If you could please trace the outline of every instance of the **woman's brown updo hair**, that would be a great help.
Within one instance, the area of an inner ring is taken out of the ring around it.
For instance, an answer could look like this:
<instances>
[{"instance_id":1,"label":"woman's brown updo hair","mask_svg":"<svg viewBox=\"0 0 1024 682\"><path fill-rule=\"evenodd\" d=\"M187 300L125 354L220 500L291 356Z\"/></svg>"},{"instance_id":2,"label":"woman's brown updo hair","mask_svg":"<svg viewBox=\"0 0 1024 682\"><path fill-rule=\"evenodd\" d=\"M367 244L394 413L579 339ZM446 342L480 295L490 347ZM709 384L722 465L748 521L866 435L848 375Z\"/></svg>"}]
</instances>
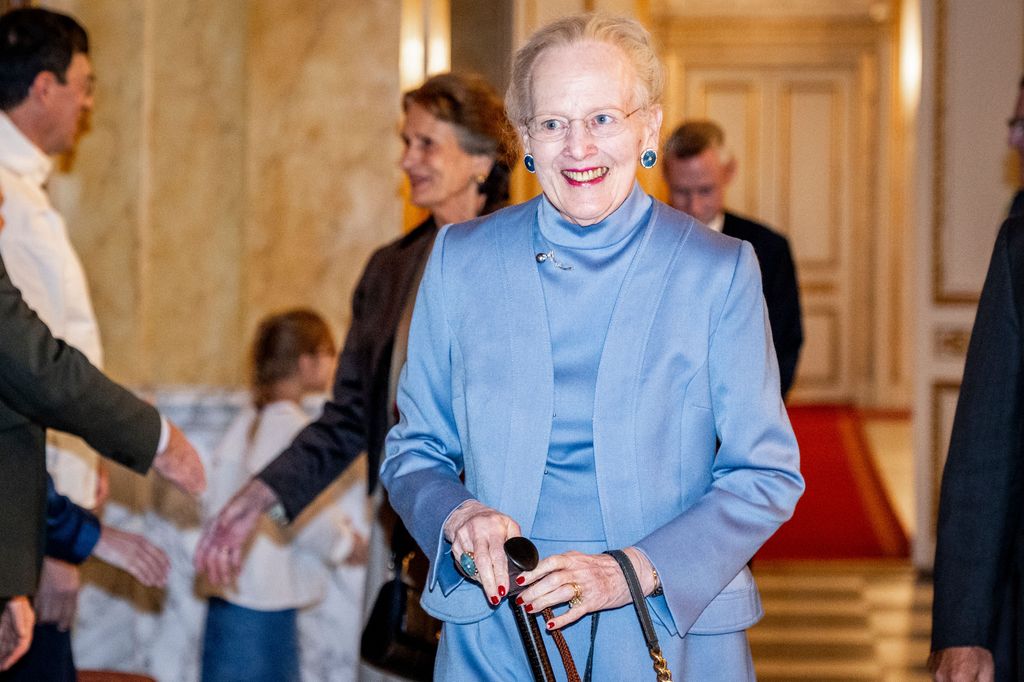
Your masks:
<instances>
[{"instance_id":1,"label":"woman's brown updo hair","mask_svg":"<svg viewBox=\"0 0 1024 682\"><path fill-rule=\"evenodd\" d=\"M403 95L403 111L408 111L409 106L414 103L422 107L436 118L453 126L461 149L468 154L483 154L495 159L488 177L480 184L480 192L486 197L484 214L507 203L509 196L509 180L510 170L517 156L517 140L506 116L502 99L492 86L480 75L468 73L445 73L430 77L419 87Z\"/></svg>"}]
</instances>

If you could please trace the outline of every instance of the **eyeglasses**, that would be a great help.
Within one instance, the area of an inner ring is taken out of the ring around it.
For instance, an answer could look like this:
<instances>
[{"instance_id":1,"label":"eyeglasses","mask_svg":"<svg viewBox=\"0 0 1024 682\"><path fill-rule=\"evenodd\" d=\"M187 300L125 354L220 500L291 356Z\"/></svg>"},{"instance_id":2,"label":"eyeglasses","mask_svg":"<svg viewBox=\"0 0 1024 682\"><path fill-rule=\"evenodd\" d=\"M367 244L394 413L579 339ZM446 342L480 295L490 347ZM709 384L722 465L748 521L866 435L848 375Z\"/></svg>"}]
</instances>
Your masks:
<instances>
[{"instance_id":1,"label":"eyeglasses","mask_svg":"<svg viewBox=\"0 0 1024 682\"><path fill-rule=\"evenodd\" d=\"M1011 133L1024 134L1024 117L1013 117L1008 120L1007 123Z\"/></svg>"},{"instance_id":2,"label":"eyeglasses","mask_svg":"<svg viewBox=\"0 0 1024 682\"><path fill-rule=\"evenodd\" d=\"M565 117L541 115L528 120L526 126L528 135L535 140L543 142L550 142L562 140L566 137L574 121L582 121L587 132L596 137L613 137L623 132L626 128L626 120L644 107L639 107L626 114L621 110L616 108L604 109L592 112L582 118L571 119Z\"/></svg>"}]
</instances>

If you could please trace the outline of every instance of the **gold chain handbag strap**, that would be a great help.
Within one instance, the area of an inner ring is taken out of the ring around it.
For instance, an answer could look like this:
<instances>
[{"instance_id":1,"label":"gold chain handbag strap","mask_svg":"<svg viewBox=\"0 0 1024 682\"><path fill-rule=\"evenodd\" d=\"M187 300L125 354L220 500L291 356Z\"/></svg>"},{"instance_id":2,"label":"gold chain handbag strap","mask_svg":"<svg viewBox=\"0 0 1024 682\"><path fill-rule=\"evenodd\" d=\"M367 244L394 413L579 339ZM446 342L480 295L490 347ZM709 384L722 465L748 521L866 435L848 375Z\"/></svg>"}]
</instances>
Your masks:
<instances>
[{"instance_id":1,"label":"gold chain handbag strap","mask_svg":"<svg viewBox=\"0 0 1024 682\"><path fill-rule=\"evenodd\" d=\"M619 565L623 573L632 598L634 607L638 617L644 637L658 682L671 682L672 678L667 662L662 653L655 629L638 579L632 564L625 553L620 550L610 550L605 553L613 557Z\"/></svg>"}]
</instances>

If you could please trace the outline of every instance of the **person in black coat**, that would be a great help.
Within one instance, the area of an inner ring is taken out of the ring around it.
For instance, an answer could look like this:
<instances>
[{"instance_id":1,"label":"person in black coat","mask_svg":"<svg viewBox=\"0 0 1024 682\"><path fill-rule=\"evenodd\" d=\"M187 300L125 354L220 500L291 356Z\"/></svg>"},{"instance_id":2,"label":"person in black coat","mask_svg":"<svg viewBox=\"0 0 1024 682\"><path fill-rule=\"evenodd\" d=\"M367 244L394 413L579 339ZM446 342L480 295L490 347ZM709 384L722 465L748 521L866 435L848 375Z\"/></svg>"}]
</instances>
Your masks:
<instances>
[{"instance_id":1,"label":"person in black coat","mask_svg":"<svg viewBox=\"0 0 1024 682\"><path fill-rule=\"evenodd\" d=\"M1022 467L1022 419L1024 412L1024 332L1021 327L1024 314L1024 216L1009 217L999 231L978 308L969 347L941 487L936 542L931 667L938 680L1024 680L1024 640L1021 629L1021 570L1024 565L1024 483Z\"/></svg>"},{"instance_id":2,"label":"person in black coat","mask_svg":"<svg viewBox=\"0 0 1024 682\"><path fill-rule=\"evenodd\" d=\"M23 300L20 292L11 282L0 257L0 455L0 648L13 642L21 650L24 598L35 593L46 544L46 509L45 428L55 428L79 435L103 455L142 474L152 467L190 495L205 488L205 478L198 454L179 430L152 407L106 377L77 350L54 337ZM8 612L8 601L19 611L15 619ZM0 650L0 660L10 663L5 652ZM12 640L12 626L16 625L16 637Z\"/></svg>"},{"instance_id":3,"label":"person in black coat","mask_svg":"<svg viewBox=\"0 0 1024 682\"><path fill-rule=\"evenodd\" d=\"M792 386L803 340L801 311L795 266L787 239L772 228L724 210L724 194L736 171L736 161L726 149L724 133L718 125L709 121L690 121L679 126L666 141L664 173L670 192L670 205L689 214L709 227L725 234L748 242L753 246L761 269L763 289L778 362L782 395L786 396Z\"/></svg>"},{"instance_id":4,"label":"person in black coat","mask_svg":"<svg viewBox=\"0 0 1024 682\"><path fill-rule=\"evenodd\" d=\"M302 431L288 448L233 497L201 536L195 559L196 569L217 585L231 581L241 564L242 550L264 510L283 523L291 521L363 452L368 453L369 490L375 492L384 439L396 418L394 393L405 356L409 320L419 282L439 226L464 221L499 208L507 202L513 139L500 96L479 76L441 73L403 96L405 119L401 134L405 149L400 164L409 181L411 203L430 212L430 216L409 233L372 254L353 295L351 324L339 358L332 399L325 404L322 415ZM394 515L385 503L378 513L382 516ZM376 580L372 563L368 581ZM390 525L385 519L373 532Z\"/></svg>"}]
</instances>

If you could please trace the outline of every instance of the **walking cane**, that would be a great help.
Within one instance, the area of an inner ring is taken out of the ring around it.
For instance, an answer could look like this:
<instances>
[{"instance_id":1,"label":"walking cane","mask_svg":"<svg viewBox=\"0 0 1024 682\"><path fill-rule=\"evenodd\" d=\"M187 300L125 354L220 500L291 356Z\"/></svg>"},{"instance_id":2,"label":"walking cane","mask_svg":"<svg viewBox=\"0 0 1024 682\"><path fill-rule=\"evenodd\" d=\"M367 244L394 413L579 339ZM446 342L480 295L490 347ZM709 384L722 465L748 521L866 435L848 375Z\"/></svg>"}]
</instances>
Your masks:
<instances>
[{"instance_id":1,"label":"walking cane","mask_svg":"<svg viewBox=\"0 0 1024 682\"><path fill-rule=\"evenodd\" d=\"M516 584L515 579L521 572L533 570L539 562L539 554L532 542L524 537L514 537L503 543L508 561L508 571L512 587L508 602L514 613L518 631L529 661L535 682L555 682L556 679L542 637L542 633L537 623L537 614L528 614L522 606L518 606L512 597L522 589ZM580 682L580 678L563 634L557 630L550 633L559 652L569 682ZM547 621L554 616L549 607L541 613Z\"/></svg>"},{"instance_id":2,"label":"walking cane","mask_svg":"<svg viewBox=\"0 0 1024 682\"><path fill-rule=\"evenodd\" d=\"M555 677L535 618L525 612L525 606L517 604L514 596L523 589L515 583L515 577L525 571L533 570L539 562L539 556L536 547L527 538L519 536L509 539L503 544L508 561L510 590L507 602L514 616L518 632L524 648L535 682L553 682Z\"/></svg>"}]
</instances>

